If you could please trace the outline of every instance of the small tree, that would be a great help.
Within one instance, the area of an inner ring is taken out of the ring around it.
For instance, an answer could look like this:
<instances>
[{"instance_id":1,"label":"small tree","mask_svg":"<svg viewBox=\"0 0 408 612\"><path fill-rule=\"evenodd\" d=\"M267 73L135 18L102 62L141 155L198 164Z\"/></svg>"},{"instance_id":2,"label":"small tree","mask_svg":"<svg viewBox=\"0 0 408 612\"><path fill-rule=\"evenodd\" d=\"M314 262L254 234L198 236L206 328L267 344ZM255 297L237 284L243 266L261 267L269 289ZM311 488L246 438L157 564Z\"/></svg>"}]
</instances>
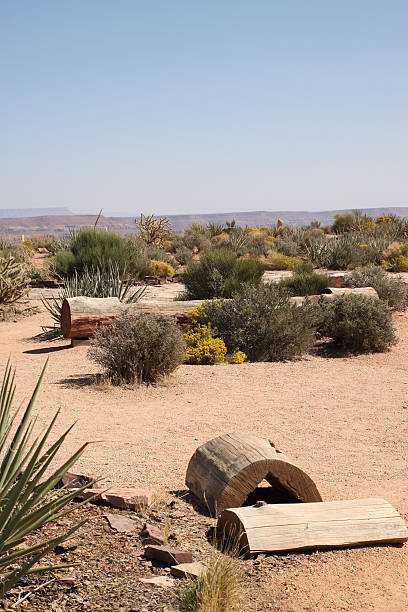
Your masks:
<instances>
[{"instance_id":1,"label":"small tree","mask_svg":"<svg viewBox=\"0 0 408 612\"><path fill-rule=\"evenodd\" d=\"M168 218L169 217L162 217L156 218L154 214L146 216L142 212L139 220L135 219L135 223L139 231L140 235L144 241L149 246L154 245L162 248L166 239L168 239L171 234L172 226Z\"/></svg>"}]
</instances>

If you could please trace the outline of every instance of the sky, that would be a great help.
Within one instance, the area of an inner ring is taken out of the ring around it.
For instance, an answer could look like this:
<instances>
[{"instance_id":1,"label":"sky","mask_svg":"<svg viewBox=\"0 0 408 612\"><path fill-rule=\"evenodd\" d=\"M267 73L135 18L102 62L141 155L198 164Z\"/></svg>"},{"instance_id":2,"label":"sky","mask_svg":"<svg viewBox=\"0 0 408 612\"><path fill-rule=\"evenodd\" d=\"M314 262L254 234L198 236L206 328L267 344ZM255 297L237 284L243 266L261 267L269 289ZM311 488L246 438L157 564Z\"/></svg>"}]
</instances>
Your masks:
<instances>
[{"instance_id":1,"label":"sky","mask_svg":"<svg viewBox=\"0 0 408 612\"><path fill-rule=\"evenodd\" d=\"M408 3L404 0L328 0L68 0L0 0L0 209L65 206L77 213L95 213L102 207L104 214L135 215L139 213L174 214L266 210L320 210L381 206L408 206L408 36Z\"/></svg>"}]
</instances>

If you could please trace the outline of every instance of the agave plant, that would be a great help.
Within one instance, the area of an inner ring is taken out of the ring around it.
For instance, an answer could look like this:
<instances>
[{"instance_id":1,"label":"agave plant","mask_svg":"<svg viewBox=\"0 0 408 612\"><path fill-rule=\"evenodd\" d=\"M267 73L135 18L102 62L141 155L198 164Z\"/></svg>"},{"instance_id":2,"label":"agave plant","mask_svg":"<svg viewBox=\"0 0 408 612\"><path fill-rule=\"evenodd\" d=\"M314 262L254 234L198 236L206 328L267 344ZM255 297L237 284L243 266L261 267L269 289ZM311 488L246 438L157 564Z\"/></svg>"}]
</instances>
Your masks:
<instances>
[{"instance_id":1,"label":"agave plant","mask_svg":"<svg viewBox=\"0 0 408 612\"><path fill-rule=\"evenodd\" d=\"M71 278L65 278L63 287L58 296L50 299L42 298L42 302L47 311L50 313L56 325L60 326L61 313L63 300L69 298L78 296L95 297L101 298L110 297L117 297L121 302L128 303L135 303L139 301L145 292L146 287L141 287L136 290L133 282L129 281L125 284L118 264L111 262L108 267L104 269L94 268L87 268L79 275L77 271Z\"/></svg>"},{"instance_id":2,"label":"agave plant","mask_svg":"<svg viewBox=\"0 0 408 612\"><path fill-rule=\"evenodd\" d=\"M63 433L56 442L46 449L46 445L57 418L57 413L43 434L33 440L32 435L35 422L32 417L32 409L47 365L46 363L31 398L25 411L21 414L19 410L12 412L12 406L15 393L15 374L7 363L0 393L0 598L25 575L66 567L71 564L62 564L50 566L37 566L38 561L61 543L71 538L84 522L79 523L68 531L56 537L43 539L38 543L26 545L26 539L31 534L48 523L72 512L85 502L70 504L78 492L55 491L55 486L66 471L70 469L86 448L87 444L83 444L68 460L46 476L56 455L72 427Z\"/></svg>"}]
</instances>

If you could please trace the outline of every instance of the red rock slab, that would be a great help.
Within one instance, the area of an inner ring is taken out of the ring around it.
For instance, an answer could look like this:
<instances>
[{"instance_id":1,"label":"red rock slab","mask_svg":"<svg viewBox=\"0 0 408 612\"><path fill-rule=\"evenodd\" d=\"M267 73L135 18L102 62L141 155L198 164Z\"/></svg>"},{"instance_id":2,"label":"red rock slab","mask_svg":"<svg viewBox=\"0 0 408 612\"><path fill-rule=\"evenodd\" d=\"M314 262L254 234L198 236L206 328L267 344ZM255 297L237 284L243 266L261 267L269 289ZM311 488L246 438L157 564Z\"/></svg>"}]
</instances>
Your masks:
<instances>
[{"instance_id":1,"label":"red rock slab","mask_svg":"<svg viewBox=\"0 0 408 612\"><path fill-rule=\"evenodd\" d=\"M150 545L145 548L144 554L147 559L153 560L160 561L169 565L176 565L184 563L191 563L193 559L192 553L188 551L184 551L177 549L165 546L154 545Z\"/></svg>"}]
</instances>

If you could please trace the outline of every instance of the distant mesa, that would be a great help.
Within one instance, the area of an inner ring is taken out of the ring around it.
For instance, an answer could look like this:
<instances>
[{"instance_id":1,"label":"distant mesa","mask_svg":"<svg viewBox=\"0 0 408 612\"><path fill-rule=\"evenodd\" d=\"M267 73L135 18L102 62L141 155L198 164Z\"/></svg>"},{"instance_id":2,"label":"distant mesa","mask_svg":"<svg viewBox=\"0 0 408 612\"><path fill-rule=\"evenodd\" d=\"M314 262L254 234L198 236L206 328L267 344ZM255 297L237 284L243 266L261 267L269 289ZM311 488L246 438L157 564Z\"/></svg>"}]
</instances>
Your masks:
<instances>
[{"instance_id":1,"label":"distant mesa","mask_svg":"<svg viewBox=\"0 0 408 612\"><path fill-rule=\"evenodd\" d=\"M32 208L10 209L0 209L0 218L24 218L28 217L49 216L59 216L72 215L72 212L68 208L64 207L54 207L52 208Z\"/></svg>"},{"instance_id":2,"label":"distant mesa","mask_svg":"<svg viewBox=\"0 0 408 612\"><path fill-rule=\"evenodd\" d=\"M97 213L92 215L80 215L74 214L67 209L62 208L45 208L5 210L0 210L0 234L28 235L33 234L51 234L59 236L67 235L72 228L93 227L97 218ZM339 210L310 212L306 211L258 211L181 215L167 215L176 233L180 233L193 223L206 224L210 222L223 224L234 219L237 225L252 227L265 227L279 223L296 226L306 225L315 220L319 221L322 226L333 224L335 214L353 211L349 209ZM111 230L125 235L133 234L137 231L133 220L140 215L140 210L135 210L133 217L115 217L101 216L98 223L98 228ZM360 209L365 213L373 217L393 214L402 217L408 217L408 207L382 207Z\"/></svg>"}]
</instances>

